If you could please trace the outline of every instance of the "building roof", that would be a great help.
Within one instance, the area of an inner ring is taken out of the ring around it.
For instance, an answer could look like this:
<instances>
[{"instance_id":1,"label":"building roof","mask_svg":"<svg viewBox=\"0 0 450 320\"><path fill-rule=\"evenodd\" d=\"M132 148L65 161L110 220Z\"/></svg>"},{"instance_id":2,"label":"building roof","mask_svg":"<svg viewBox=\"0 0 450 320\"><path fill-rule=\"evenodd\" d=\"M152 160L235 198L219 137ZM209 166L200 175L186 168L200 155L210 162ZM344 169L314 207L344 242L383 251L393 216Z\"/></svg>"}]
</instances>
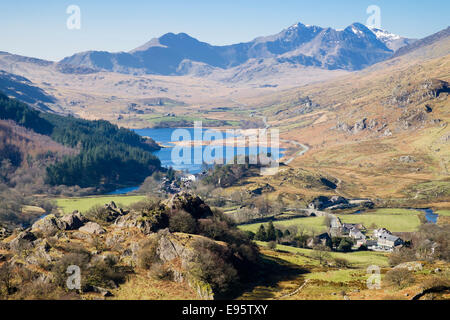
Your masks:
<instances>
[{"instance_id":1,"label":"building roof","mask_svg":"<svg viewBox=\"0 0 450 320\"><path fill-rule=\"evenodd\" d=\"M389 241L395 242L396 241L401 238L398 237L390 234L385 234L387 235L383 235L379 238L385 239Z\"/></svg>"}]
</instances>

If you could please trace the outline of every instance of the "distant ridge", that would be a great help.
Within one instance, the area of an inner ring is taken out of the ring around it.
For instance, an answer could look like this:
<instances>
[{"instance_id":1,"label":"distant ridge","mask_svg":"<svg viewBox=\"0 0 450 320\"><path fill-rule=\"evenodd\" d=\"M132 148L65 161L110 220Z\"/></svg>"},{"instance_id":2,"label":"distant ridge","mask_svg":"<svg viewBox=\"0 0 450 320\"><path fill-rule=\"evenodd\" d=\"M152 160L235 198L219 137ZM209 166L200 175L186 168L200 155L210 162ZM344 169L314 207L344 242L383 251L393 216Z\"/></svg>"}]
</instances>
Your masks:
<instances>
[{"instance_id":1,"label":"distant ridge","mask_svg":"<svg viewBox=\"0 0 450 320\"><path fill-rule=\"evenodd\" d=\"M227 69L243 65L253 59L272 59L274 64L287 63L294 65L309 66L331 70L359 70L389 58L394 54L394 50L390 49L393 40L397 41L396 47L409 43L407 39L379 30L373 31L361 23L355 23L342 30L305 25L301 23L297 23L277 34L254 39L253 41L225 46L214 46L196 39L184 33L168 33L159 38L155 38L143 45L128 52L113 53L102 51L89 51L75 54L62 60L58 64L60 69L70 73L70 70L87 70L108 71L129 74L181 75L194 73L207 74L210 68L216 68Z\"/></svg>"},{"instance_id":2,"label":"distant ridge","mask_svg":"<svg viewBox=\"0 0 450 320\"><path fill-rule=\"evenodd\" d=\"M405 55L422 47L424 47L430 45L450 36L450 27L447 27L447 28L441 31L429 36L419 40L411 44L401 48L391 57L394 58L399 57Z\"/></svg>"}]
</instances>

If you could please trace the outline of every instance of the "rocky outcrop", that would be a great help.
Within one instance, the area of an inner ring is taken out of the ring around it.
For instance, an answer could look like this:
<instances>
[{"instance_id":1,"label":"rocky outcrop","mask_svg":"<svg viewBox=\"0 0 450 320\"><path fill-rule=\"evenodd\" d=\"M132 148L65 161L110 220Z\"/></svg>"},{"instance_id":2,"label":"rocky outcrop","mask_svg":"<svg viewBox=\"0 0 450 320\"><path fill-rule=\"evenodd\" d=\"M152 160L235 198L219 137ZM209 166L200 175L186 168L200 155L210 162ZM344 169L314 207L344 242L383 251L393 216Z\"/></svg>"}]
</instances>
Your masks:
<instances>
[{"instance_id":1,"label":"rocky outcrop","mask_svg":"<svg viewBox=\"0 0 450 320\"><path fill-rule=\"evenodd\" d=\"M367 127L366 123L367 119L365 118L356 122L352 130L354 134L357 134L366 129Z\"/></svg>"},{"instance_id":2,"label":"rocky outcrop","mask_svg":"<svg viewBox=\"0 0 450 320\"><path fill-rule=\"evenodd\" d=\"M41 276L47 279L46 282L56 279L61 271L65 276L65 269L57 269L67 263L83 266L83 270L102 268L100 274L89 280L77 294L92 292L107 298L112 293L107 289L116 289L124 280L128 270L141 275L147 271L151 277L162 275L168 279L188 284L200 299L214 299L216 295L222 295L235 285L239 278L239 271L242 265L251 266L258 254L249 241L242 244L244 239L234 235L233 225L226 225L220 221L221 217L216 214L212 220L213 212L199 197L184 193L173 197L170 201L144 203L138 208L126 214L113 203L106 205L103 209L119 215L113 224L105 222L103 210L92 216L103 225L90 221L77 211L62 217L50 215L39 220L28 230L16 230L14 235L0 242L0 261L35 272L36 279ZM196 223L207 226L222 223L221 228L227 243L208 238L209 232L199 228L195 231L202 235L195 234L171 233L168 228L170 215L177 215L181 212L197 219ZM146 267L141 267L142 259L146 259L151 255L151 261ZM236 250L236 245L249 245L248 250L242 251ZM226 266L225 280L221 278L223 270L211 272ZM107 268L108 272L103 272L103 268Z\"/></svg>"},{"instance_id":3,"label":"rocky outcrop","mask_svg":"<svg viewBox=\"0 0 450 320\"><path fill-rule=\"evenodd\" d=\"M97 223L93 222L89 222L79 229L79 231L84 232L89 234L100 235L106 233L106 230Z\"/></svg>"},{"instance_id":4,"label":"rocky outcrop","mask_svg":"<svg viewBox=\"0 0 450 320\"><path fill-rule=\"evenodd\" d=\"M309 206L310 209L321 210L334 206L342 204L348 205L348 200L342 197L338 196L334 196L330 198L328 197L323 196L319 196L310 203Z\"/></svg>"},{"instance_id":5,"label":"rocky outcrop","mask_svg":"<svg viewBox=\"0 0 450 320\"><path fill-rule=\"evenodd\" d=\"M87 218L83 216L80 212L74 211L73 213L62 216L64 217L59 218L52 214L45 217L39 220L32 225L32 231L42 233L45 235L50 236L55 234L60 231L73 230L77 230L85 225L88 220Z\"/></svg>"},{"instance_id":6,"label":"rocky outcrop","mask_svg":"<svg viewBox=\"0 0 450 320\"><path fill-rule=\"evenodd\" d=\"M423 263L419 262L404 262L406 263L402 263L396 266L394 269L406 269L410 271L419 271L423 269Z\"/></svg>"},{"instance_id":7,"label":"rocky outcrop","mask_svg":"<svg viewBox=\"0 0 450 320\"><path fill-rule=\"evenodd\" d=\"M205 300L214 300L214 294L210 285L196 278L190 271L190 266L195 256L195 252L192 247L193 241L204 239L202 240L212 241L207 238L201 236L182 234L171 234L168 230L164 230L158 233L159 241L158 250L157 250L159 257L170 269L174 274L175 281L182 282L187 282L191 288L195 290L199 298Z\"/></svg>"},{"instance_id":8,"label":"rocky outcrop","mask_svg":"<svg viewBox=\"0 0 450 320\"><path fill-rule=\"evenodd\" d=\"M0 240L4 239L10 236L11 235L11 231L4 227L0 226Z\"/></svg>"},{"instance_id":9,"label":"rocky outcrop","mask_svg":"<svg viewBox=\"0 0 450 320\"><path fill-rule=\"evenodd\" d=\"M150 210L152 211L142 213L132 212L127 215L120 217L115 221L114 225L121 228L137 228L141 230L141 232L147 235L156 232L160 229L168 227L168 215L164 211L154 210Z\"/></svg>"},{"instance_id":10,"label":"rocky outcrop","mask_svg":"<svg viewBox=\"0 0 450 320\"><path fill-rule=\"evenodd\" d=\"M399 159L400 162L405 163L413 163L417 162L415 158L411 156L407 155L408 156L401 156Z\"/></svg>"},{"instance_id":11,"label":"rocky outcrop","mask_svg":"<svg viewBox=\"0 0 450 320\"><path fill-rule=\"evenodd\" d=\"M53 235L62 230L66 230L67 224L59 219L55 215L51 214L39 220L32 225L32 231L35 232L39 232L44 234L45 235Z\"/></svg>"},{"instance_id":12,"label":"rocky outcrop","mask_svg":"<svg viewBox=\"0 0 450 320\"><path fill-rule=\"evenodd\" d=\"M109 223L115 221L120 217L127 215L130 212L122 209L123 208L118 208L116 204L113 201L109 204L105 205L103 211L104 209L103 215L105 216L104 220Z\"/></svg>"},{"instance_id":13,"label":"rocky outcrop","mask_svg":"<svg viewBox=\"0 0 450 320\"><path fill-rule=\"evenodd\" d=\"M248 193L252 195L262 195L263 193L267 193L275 191L275 188L269 184L265 183L267 184L259 184L252 187L247 190Z\"/></svg>"},{"instance_id":14,"label":"rocky outcrop","mask_svg":"<svg viewBox=\"0 0 450 320\"><path fill-rule=\"evenodd\" d=\"M65 230L76 230L82 227L88 221L80 212L76 211L73 212L73 213L63 216L61 219L62 222L65 223Z\"/></svg>"},{"instance_id":15,"label":"rocky outcrop","mask_svg":"<svg viewBox=\"0 0 450 320\"><path fill-rule=\"evenodd\" d=\"M349 134L358 134L366 130L367 129L373 130L377 127L377 123L378 124L376 120L371 120L368 125L368 119L366 118L362 118L354 123L353 125L350 125L344 122L338 122L336 126L332 129L336 130Z\"/></svg>"},{"instance_id":16,"label":"rocky outcrop","mask_svg":"<svg viewBox=\"0 0 450 320\"><path fill-rule=\"evenodd\" d=\"M194 219L203 219L212 216L213 214L209 206L201 199L197 196L192 195L192 194L184 192L173 196L171 200L167 202L167 206L171 211L176 210L183 210L191 214Z\"/></svg>"},{"instance_id":17,"label":"rocky outcrop","mask_svg":"<svg viewBox=\"0 0 450 320\"><path fill-rule=\"evenodd\" d=\"M50 254L49 253L51 247L47 240L45 239L38 239L33 242L33 249L30 254L26 257L26 261L30 264L36 265L40 265L44 264L49 263L54 260Z\"/></svg>"},{"instance_id":18,"label":"rocky outcrop","mask_svg":"<svg viewBox=\"0 0 450 320\"><path fill-rule=\"evenodd\" d=\"M31 248L34 246L33 242L37 239L34 233L33 233L29 231L24 231L20 233L19 232L18 236L13 239L9 244L9 249L12 251L17 253L22 251L23 250Z\"/></svg>"}]
</instances>

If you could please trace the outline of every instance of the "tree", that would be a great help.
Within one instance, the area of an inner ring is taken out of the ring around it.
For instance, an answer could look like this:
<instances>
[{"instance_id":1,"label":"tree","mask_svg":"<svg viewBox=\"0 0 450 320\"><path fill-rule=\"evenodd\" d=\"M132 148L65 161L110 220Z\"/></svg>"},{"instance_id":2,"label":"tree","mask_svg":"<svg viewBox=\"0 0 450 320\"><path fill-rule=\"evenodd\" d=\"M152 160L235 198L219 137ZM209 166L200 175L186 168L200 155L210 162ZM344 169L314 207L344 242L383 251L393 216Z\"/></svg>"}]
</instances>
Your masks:
<instances>
[{"instance_id":1,"label":"tree","mask_svg":"<svg viewBox=\"0 0 450 320\"><path fill-rule=\"evenodd\" d=\"M328 228L331 228L332 219L331 216L327 215L324 220L323 225L324 225Z\"/></svg>"},{"instance_id":2,"label":"tree","mask_svg":"<svg viewBox=\"0 0 450 320\"><path fill-rule=\"evenodd\" d=\"M316 247L315 245L312 255L312 257L318 260L321 265L324 265L328 263L328 261L331 257L330 253L328 252L329 248L326 246L321 245L317 245Z\"/></svg>"},{"instance_id":3,"label":"tree","mask_svg":"<svg viewBox=\"0 0 450 320\"><path fill-rule=\"evenodd\" d=\"M255 236L255 240L260 241L267 241L267 235L266 231L264 227L264 225L261 225L257 232Z\"/></svg>"},{"instance_id":4,"label":"tree","mask_svg":"<svg viewBox=\"0 0 450 320\"><path fill-rule=\"evenodd\" d=\"M348 268L350 265L349 261L343 258L335 258L334 261L337 267L342 268Z\"/></svg>"},{"instance_id":5,"label":"tree","mask_svg":"<svg viewBox=\"0 0 450 320\"><path fill-rule=\"evenodd\" d=\"M352 240L348 238L343 238L340 243L338 247L338 250L344 252L349 252L351 251L354 244Z\"/></svg>"},{"instance_id":6,"label":"tree","mask_svg":"<svg viewBox=\"0 0 450 320\"><path fill-rule=\"evenodd\" d=\"M277 240L278 240L284 237L284 235L282 231L278 229L276 229L276 236Z\"/></svg>"},{"instance_id":7,"label":"tree","mask_svg":"<svg viewBox=\"0 0 450 320\"><path fill-rule=\"evenodd\" d=\"M267 233L266 238L267 240L265 241L276 241L277 237L276 235L276 231L274 225L272 221L270 221L268 225Z\"/></svg>"},{"instance_id":8,"label":"tree","mask_svg":"<svg viewBox=\"0 0 450 320\"><path fill-rule=\"evenodd\" d=\"M389 283L399 288L402 288L414 282L414 278L409 270L405 268L397 268L399 269L394 269L387 272L385 276L385 280Z\"/></svg>"},{"instance_id":9,"label":"tree","mask_svg":"<svg viewBox=\"0 0 450 320\"><path fill-rule=\"evenodd\" d=\"M195 219L188 213L184 211L177 211L173 213L172 213L169 218L169 230L172 232L178 232L190 234L194 234L196 231L197 225Z\"/></svg>"},{"instance_id":10,"label":"tree","mask_svg":"<svg viewBox=\"0 0 450 320\"><path fill-rule=\"evenodd\" d=\"M268 248L272 250L276 250L277 246L277 243L274 241L270 241L268 244Z\"/></svg>"},{"instance_id":11,"label":"tree","mask_svg":"<svg viewBox=\"0 0 450 320\"><path fill-rule=\"evenodd\" d=\"M0 290L0 294L3 290L6 295L12 294L11 293L13 288L12 283L13 278L14 274L11 265L8 263L4 263L0 268L0 285L1 285L0 289L4 289Z\"/></svg>"},{"instance_id":12,"label":"tree","mask_svg":"<svg viewBox=\"0 0 450 320\"><path fill-rule=\"evenodd\" d=\"M332 237L332 248L336 248L336 250L339 246L343 238L341 237Z\"/></svg>"},{"instance_id":13,"label":"tree","mask_svg":"<svg viewBox=\"0 0 450 320\"><path fill-rule=\"evenodd\" d=\"M298 235L298 236L294 238L294 240L296 243L297 247L302 248L306 248L307 246L307 244L309 237L306 233L304 234Z\"/></svg>"}]
</instances>

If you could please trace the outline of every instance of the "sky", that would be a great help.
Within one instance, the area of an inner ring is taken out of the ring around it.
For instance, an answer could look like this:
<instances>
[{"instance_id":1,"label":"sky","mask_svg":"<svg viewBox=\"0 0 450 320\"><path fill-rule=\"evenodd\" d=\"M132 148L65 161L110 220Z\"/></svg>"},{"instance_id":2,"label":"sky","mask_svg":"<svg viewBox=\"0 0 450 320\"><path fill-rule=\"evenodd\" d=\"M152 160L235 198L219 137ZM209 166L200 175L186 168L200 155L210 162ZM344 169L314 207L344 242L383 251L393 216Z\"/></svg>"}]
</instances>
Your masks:
<instances>
[{"instance_id":1,"label":"sky","mask_svg":"<svg viewBox=\"0 0 450 320\"><path fill-rule=\"evenodd\" d=\"M10 1L0 0L0 50L16 54L56 61L75 53L90 50L101 50L114 52L131 50L154 38L169 32L184 32L202 41L215 45L223 45L249 41L257 37L275 34L299 21L305 24L342 29L355 22L366 24L368 17L367 8L372 5L380 7L381 27L393 33L412 38L421 38L442 30L449 26L450 0L313 0L159 0L128 0L124 1L114 0L38 0L18 0ZM67 14L67 8L74 4L80 8L80 29L68 29L67 20L74 22L72 13Z\"/></svg>"}]
</instances>

